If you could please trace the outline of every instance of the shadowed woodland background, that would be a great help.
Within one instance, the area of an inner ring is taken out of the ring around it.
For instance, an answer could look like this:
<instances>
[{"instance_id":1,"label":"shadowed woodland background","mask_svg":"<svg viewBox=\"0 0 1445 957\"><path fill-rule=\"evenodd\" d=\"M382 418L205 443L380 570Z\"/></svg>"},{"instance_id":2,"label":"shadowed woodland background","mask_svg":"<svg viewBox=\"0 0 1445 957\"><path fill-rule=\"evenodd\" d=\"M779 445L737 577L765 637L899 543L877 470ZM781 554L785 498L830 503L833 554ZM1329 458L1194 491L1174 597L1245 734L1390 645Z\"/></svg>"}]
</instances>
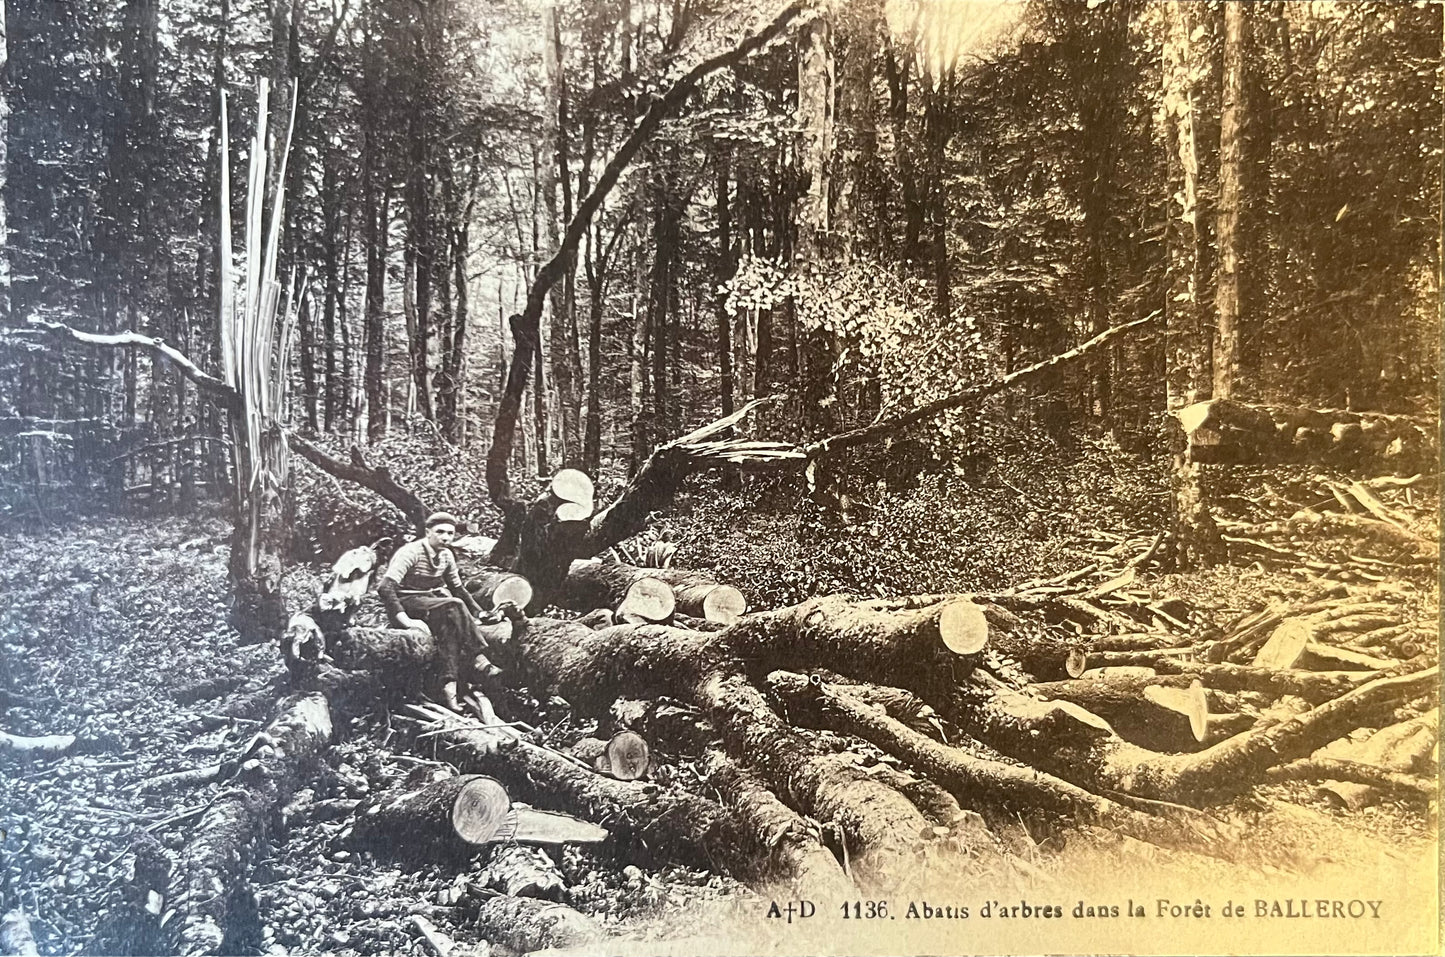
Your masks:
<instances>
[{"instance_id":1,"label":"shadowed woodland background","mask_svg":"<svg viewBox=\"0 0 1445 957\"><path fill-rule=\"evenodd\" d=\"M1007 372L1168 304L1196 326L1207 356L1193 395L1209 397L1208 339L1215 309L1224 22L1221 5L1142 3L923 4L858 2L831 7L799 37L710 79L623 175L553 293L517 464L540 476L562 465L634 468L656 443L757 396L792 393L762 429L792 438L834 431L944 395L962 381ZM132 2L18 5L8 12L6 212L10 326L43 315L99 332L133 329L173 343L205 365L215 358L219 90L243 102L256 75L299 84L280 273L304 277L289 423L338 440L437 435L466 450L486 443L501 387L508 315L617 142L679 66L731 44L756 14L748 4L605 2L569 5L361 0L336 4ZM1237 139L1238 399L1414 413L1436 393L1440 10L1431 4L1248 4ZM221 493L226 441L215 406L149 355L11 347L0 350L4 494L12 513L67 488L166 499ZM904 474L941 455L971 473L1015 442L1108 433L1128 449L1151 449L1165 405L1164 329L1151 327L1039 388L954 414L893 458ZM1175 120L1181 102L1192 111L1193 194L1187 199ZM236 104L231 162L243 162L249 112ZM1171 286L1169 248L1189 253L1186 288ZM275 96L272 130L284 130L285 96Z\"/></svg>"}]
</instances>

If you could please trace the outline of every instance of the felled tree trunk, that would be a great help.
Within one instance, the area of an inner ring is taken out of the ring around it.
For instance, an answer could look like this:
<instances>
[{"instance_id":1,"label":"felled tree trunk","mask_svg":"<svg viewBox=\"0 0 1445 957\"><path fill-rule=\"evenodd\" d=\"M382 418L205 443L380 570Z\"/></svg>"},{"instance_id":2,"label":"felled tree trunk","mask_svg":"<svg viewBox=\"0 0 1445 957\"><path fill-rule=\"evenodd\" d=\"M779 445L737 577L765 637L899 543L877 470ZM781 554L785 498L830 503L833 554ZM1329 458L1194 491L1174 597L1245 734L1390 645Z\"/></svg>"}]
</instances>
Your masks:
<instances>
[{"instance_id":1,"label":"felled tree trunk","mask_svg":"<svg viewBox=\"0 0 1445 957\"><path fill-rule=\"evenodd\" d=\"M1143 684L1138 690L1117 688L1106 679L1083 678L1079 680L1030 685L1028 690L1047 699L1070 701L1104 718L1125 740L1158 751L1197 751L1209 735L1211 717L1207 695L1201 681L1195 677L1187 682Z\"/></svg>"},{"instance_id":2,"label":"felled tree trunk","mask_svg":"<svg viewBox=\"0 0 1445 957\"><path fill-rule=\"evenodd\" d=\"M520 624L512 642L543 688L598 712L620 694L668 694L694 702L707 714L734 755L743 756L775 793L787 795L804 814L840 827L864 882L888 883L916 876L925 844L936 837L932 825L907 798L877 781L849 760L823 750L780 718L746 676L727 643L737 630L710 635L659 626L619 626L592 631L576 623L534 619ZM902 619L909 628L892 635L884 628L861 634L857 629L839 628L833 639L863 659L892 655L895 643L937 641L939 609ZM812 620L810 640L796 640L787 646L791 655L806 655L827 641L820 621ZM763 647L759 634L750 647Z\"/></svg>"},{"instance_id":3,"label":"felled tree trunk","mask_svg":"<svg viewBox=\"0 0 1445 957\"><path fill-rule=\"evenodd\" d=\"M459 775L436 780L417 790L400 793L388 792L360 808L354 818L351 839L358 846L376 853L407 856L423 859L450 861L465 859L490 841L507 839L515 825L515 816L511 814L511 800L503 786L494 779L481 775Z\"/></svg>"},{"instance_id":4,"label":"felled tree trunk","mask_svg":"<svg viewBox=\"0 0 1445 957\"><path fill-rule=\"evenodd\" d=\"M189 840L168 900L168 918L162 918L168 939L165 952L181 955L226 953L232 951L227 932L243 897L251 893L247 876L270 836L276 809L284 805L316 764L332 736L332 717L324 696L312 692L284 699L229 787L213 800Z\"/></svg>"},{"instance_id":5,"label":"felled tree trunk","mask_svg":"<svg viewBox=\"0 0 1445 957\"><path fill-rule=\"evenodd\" d=\"M569 565L564 598L567 607L585 611L602 607L616 609L627 595L629 588L640 579L653 579L668 585L673 592L676 612L695 618L726 624L736 621L746 609L746 599L738 589L718 582L704 573L674 568L643 568L618 562L595 560L576 560Z\"/></svg>"},{"instance_id":6,"label":"felled tree trunk","mask_svg":"<svg viewBox=\"0 0 1445 957\"><path fill-rule=\"evenodd\" d=\"M494 844L482 874L482 881L485 886L511 897L527 897L543 900L560 901L566 890L566 883L552 858L544 850L519 844Z\"/></svg>"},{"instance_id":7,"label":"felled tree trunk","mask_svg":"<svg viewBox=\"0 0 1445 957\"><path fill-rule=\"evenodd\" d=\"M1351 466L1369 462L1391 470L1412 472L1435 461L1433 422L1398 415L1340 410L1317 410L1298 407L1254 406L1225 398L1193 404L1180 411L1179 419L1188 438L1191 458L1200 463L1306 462Z\"/></svg>"},{"instance_id":8,"label":"felled tree trunk","mask_svg":"<svg viewBox=\"0 0 1445 957\"><path fill-rule=\"evenodd\" d=\"M1269 768L1301 758L1373 718L1421 694L1430 693L1438 679L1438 667L1372 681L1287 721L1239 734L1196 754L1162 755L1123 741L1103 720L1074 704L1063 701L1044 702L990 683L977 682L955 697L956 719L973 735L1004 753L1098 793L1113 792L1195 806L1241 794L1262 779Z\"/></svg>"},{"instance_id":9,"label":"felled tree trunk","mask_svg":"<svg viewBox=\"0 0 1445 957\"><path fill-rule=\"evenodd\" d=\"M787 883L801 896L813 895L827 899L848 899L855 891L836 858L822 843L817 824L808 821L781 801L762 780L719 750L710 748L704 755L703 772L710 786L718 788L727 806L745 822L763 872Z\"/></svg>"},{"instance_id":10,"label":"felled tree trunk","mask_svg":"<svg viewBox=\"0 0 1445 957\"><path fill-rule=\"evenodd\" d=\"M889 753L899 756L968 804L1003 812L1026 813L1044 812L1069 816L1116 829L1140 839L1168 843L1177 841L1182 831L1171 823L1142 814L1069 782L1028 768L979 758L963 750L940 743L872 707L849 686L830 685L785 672L773 672L768 686L802 714L826 728L862 738Z\"/></svg>"},{"instance_id":11,"label":"felled tree trunk","mask_svg":"<svg viewBox=\"0 0 1445 957\"><path fill-rule=\"evenodd\" d=\"M952 595L924 608L885 613L831 595L786 608L752 614L724 634L729 648L756 668L767 670L821 664L850 677L922 690L942 688L969 674L998 632L990 626L987 610L966 598Z\"/></svg>"},{"instance_id":12,"label":"felled tree trunk","mask_svg":"<svg viewBox=\"0 0 1445 957\"><path fill-rule=\"evenodd\" d=\"M30 737L15 735L0 730L0 758L10 757L27 758L53 758L66 753L76 742L76 736L67 734Z\"/></svg>"},{"instance_id":13,"label":"felled tree trunk","mask_svg":"<svg viewBox=\"0 0 1445 957\"><path fill-rule=\"evenodd\" d=\"M683 791L639 782L622 782L593 772L556 753L524 743L499 750L487 735L460 724L441 732L436 739L464 772L490 774L503 782L514 798L541 808L551 808L572 813L589 820L609 822L613 841L640 861L671 861L699 867L718 868L734 874L747 874L752 864L746 853L744 840L733 817L715 802Z\"/></svg>"},{"instance_id":14,"label":"felled tree trunk","mask_svg":"<svg viewBox=\"0 0 1445 957\"><path fill-rule=\"evenodd\" d=\"M506 946L516 953L530 953L544 950L588 947L597 945L606 935L602 927L593 919L566 905L532 898L498 895L480 901L470 923L477 935L490 942Z\"/></svg>"},{"instance_id":15,"label":"felled tree trunk","mask_svg":"<svg viewBox=\"0 0 1445 957\"><path fill-rule=\"evenodd\" d=\"M530 582L524 576L496 569L489 568L480 570L466 582L467 588L484 608L493 609L504 603L509 603L524 611L533 605L535 594Z\"/></svg>"}]
</instances>

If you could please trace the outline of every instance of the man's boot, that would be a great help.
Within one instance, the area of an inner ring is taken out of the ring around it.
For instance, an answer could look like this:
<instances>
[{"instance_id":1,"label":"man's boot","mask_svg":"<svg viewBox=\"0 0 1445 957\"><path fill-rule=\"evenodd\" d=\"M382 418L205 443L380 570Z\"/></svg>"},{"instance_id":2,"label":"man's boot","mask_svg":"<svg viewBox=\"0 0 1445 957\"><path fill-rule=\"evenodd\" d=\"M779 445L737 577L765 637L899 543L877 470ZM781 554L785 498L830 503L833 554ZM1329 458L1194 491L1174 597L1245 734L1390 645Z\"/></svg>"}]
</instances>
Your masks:
<instances>
[{"instance_id":1,"label":"man's boot","mask_svg":"<svg viewBox=\"0 0 1445 957\"><path fill-rule=\"evenodd\" d=\"M444 682L441 688L441 704L448 709L455 712L460 712L461 708L458 698L458 684L456 680L449 680Z\"/></svg>"}]
</instances>

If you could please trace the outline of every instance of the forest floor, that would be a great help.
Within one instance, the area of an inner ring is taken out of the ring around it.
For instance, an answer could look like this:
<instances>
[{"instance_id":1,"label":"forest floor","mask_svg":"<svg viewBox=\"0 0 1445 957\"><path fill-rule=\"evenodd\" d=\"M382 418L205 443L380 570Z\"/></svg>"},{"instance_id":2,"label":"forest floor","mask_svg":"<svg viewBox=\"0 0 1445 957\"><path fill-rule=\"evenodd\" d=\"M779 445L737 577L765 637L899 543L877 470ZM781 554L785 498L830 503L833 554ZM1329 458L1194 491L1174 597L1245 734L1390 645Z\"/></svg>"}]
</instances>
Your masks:
<instances>
[{"instance_id":1,"label":"forest floor","mask_svg":"<svg viewBox=\"0 0 1445 957\"><path fill-rule=\"evenodd\" d=\"M42 954L112 953L104 919L125 893L133 843L148 837L176 853L220 785L214 782L159 789L144 786L158 775L214 765L241 755L275 703L268 687L284 670L273 645L242 646L225 622L227 523L218 513L191 517L82 518L0 536L0 689L10 697L0 728L15 734L74 734L78 744L62 757L0 766L0 906L24 908ZM1146 542L1163 509L1154 469L1112 453L1072 472L998 474L980 486L934 475L914 489L876 496L848 529L811 524L786 507L759 512L748 499L714 490L692 495L667 519L663 534L678 544L677 565L712 569L750 594L756 607L771 607L834 591L877 595L995 588L1084 566L1101 548ZM1434 881L1435 808L1389 801L1350 811L1310 784L1263 785L1221 811L1250 837L1218 857L1166 850L1096 830L1027 832L1008 873L959 877L958 887L940 888L935 903L1036 900L1058 905L1147 903L1219 898L1236 887L1244 899L1302 897L1339 880L1342 898L1365 897L1359 874L1369 871L1369 887L1406 887ZM415 724L391 713L359 718L341 732L322 776L287 808L281 840L254 874L259 918L237 950L250 953L431 954L411 919L420 914L462 943L471 943L464 888L485 870L484 857L461 869L411 869L355 852L338 839L345 821L322 811L436 765ZM910 945L897 925L846 923L827 913L806 933L764 915L771 899L722 876L675 867L641 870L602 847L555 855L568 886L562 901L598 918L617 939L607 950L705 952L1047 951L1050 938L1021 923L934 931ZM1145 573L1140 584L1160 594L1185 595L1199 620L1222 622L1306 587L1297 571L1228 566L1183 577ZM1073 947L1105 950L1170 948L1167 922L1156 922ZM297 608L308 600L322 569L298 565L284 583ZM1238 935L1284 932L1221 926L1209 949L1251 949ZM1438 599L1432 579L1407 584L1423 616L1436 614ZM1422 888L1390 904L1418 907ZM1301 938L1282 938L1278 949L1301 952Z\"/></svg>"}]
</instances>

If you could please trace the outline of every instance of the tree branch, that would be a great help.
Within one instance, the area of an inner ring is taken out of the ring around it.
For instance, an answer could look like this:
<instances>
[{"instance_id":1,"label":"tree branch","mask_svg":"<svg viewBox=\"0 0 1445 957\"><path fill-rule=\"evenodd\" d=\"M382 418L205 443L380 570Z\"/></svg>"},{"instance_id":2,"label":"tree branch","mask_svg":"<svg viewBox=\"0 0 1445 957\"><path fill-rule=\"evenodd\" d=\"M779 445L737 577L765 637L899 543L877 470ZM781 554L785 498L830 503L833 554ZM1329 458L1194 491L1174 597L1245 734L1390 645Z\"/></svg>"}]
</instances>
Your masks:
<instances>
[{"instance_id":1,"label":"tree branch","mask_svg":"<svg viewBox=\"0 0 1445 957\"><path fill-rule=\"evenodd\" d=\"M801 448L809 460L822 458L842 450L866 444L948 411L983 399L1092 352L1127 331L1153 321L1163 314L1157 311L1145 317L1108 329L1077 347L986 383L971 386L898 416L828 437Z\"/></svg>"},{"instance_id":2,"label":"tree branch","mask_svg":"<svg viewBox=\"0 0 1445 957\"><path fill-rule=\"evenodd\" d=\"M73 340L81 343L109 348L140 348L166 360L184 376L202 389L218 397L228 412L237 413L241 411L240 397L228 384L202 370L185 354L161 340L130 331L112 334L92 333L76 329L62 323L31 317L27 323L34 328L7 330L7 334L22 335L29 333L40 333Z\"/></svg>"},{"instance_id":3,"label":"tree branch","mask_svg":"<svg viewBox=\"0 0 1445 957\"><path fill-rule=\"evenodd\" d=\"M424 532L426 518L430 512L424 501L414 492L397 482L385 467L372 467L366 462L359 449L353 446L349 463L333 457L294 433L287 432L287 440L290 447L314 465L337 478L358 484L375 492L400 510L419 532Z\"/></svg>"}]
</instances>

